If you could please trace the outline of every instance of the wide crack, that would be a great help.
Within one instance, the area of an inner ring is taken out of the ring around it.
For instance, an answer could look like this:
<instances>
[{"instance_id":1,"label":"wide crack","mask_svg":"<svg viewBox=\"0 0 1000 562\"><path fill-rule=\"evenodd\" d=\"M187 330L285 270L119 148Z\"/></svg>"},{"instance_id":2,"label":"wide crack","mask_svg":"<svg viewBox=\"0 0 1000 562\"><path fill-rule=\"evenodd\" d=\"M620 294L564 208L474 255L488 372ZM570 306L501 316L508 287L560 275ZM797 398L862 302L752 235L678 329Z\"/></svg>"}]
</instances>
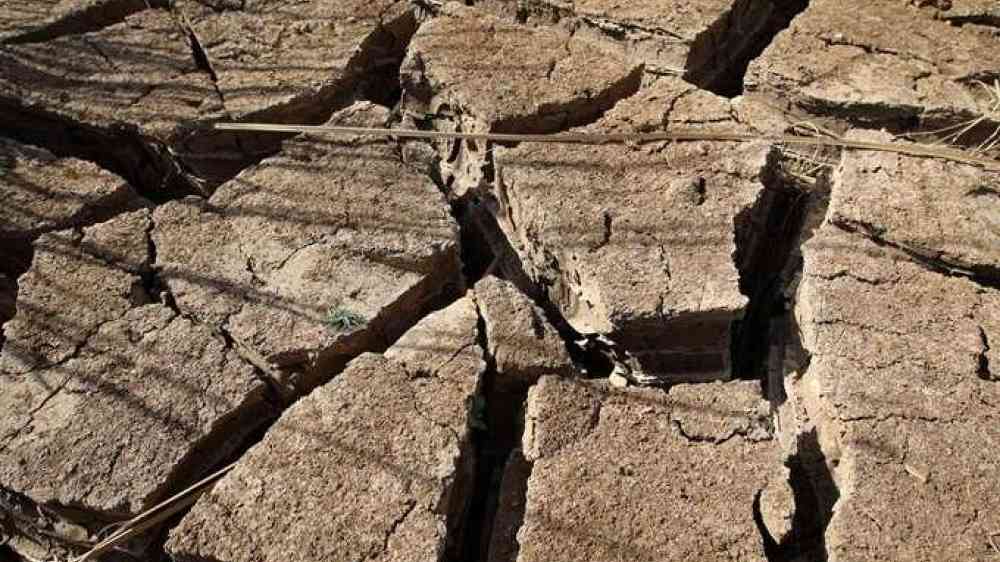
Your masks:
<instances>
[{"instance_id":1,"label":"wide crack","mask_svg":"<svg viewBox=\"0 0 1000 562\"><path fill-rule=\"evenodd\" d=\"M754 515L768 562L799 562L803 560L825 562L829 555L826 545L826 532L841 495L835 473L838 460L828 458L821 445L821 432L833 430L825 425L821 412L804 411L807 420L799 420L793 412L796 407L806 408L807 398L797 395L798 404L786 406L788 397L786 384L802 389L802 378L808 374L812 360L811 353L802 340L802 334L794 316L796 285L804 267L802 249L825 221L830 201L831 182L828 174L822 174L811 184L803 183L803 177L785 173L785 166L795 164L784 157L774 169L777 174L768 181L790 184L793 191L798 190L799 209L790 215L798 222L794 235L786 242L792 247L781 246L781 252L787 252L778 275L777 293L768 293L759 306L768 314L754 315L767 323L767 339L761 342L760 335L749 334L744 341L744 349L750 349L751 342L760 341L769 351L761 363L761 351L746 355L752 368L763 369L765 395L771 404L777 427L790 443L791 451L785 459L792 496L793 510L790 528L780 541L773 538L763 522L759 494L754 503ZM773 266L762 269L765 286L775 271ZM760 281L748 279L748 285L760 285Z\"/></svg>"},{"instance_id":2,"label":"wide crack","mask_svg":"<svg viewBox=\"0 0 1000 562\"><path fill-rule=\"evenodd\" d=\"M90 161L122 177L143 196L156 203L201 193L181 172L181 165L171 156L168 148L163 144L140 135L136 130L128 128L100 128L71 120L36 106L28 106L7 98L0 97L0 127L6 136L24 143L44 148L61 157L73 157Z\"/></svg>"},{"instance_id":3,"label":"wide crack","mask_svg":"<svg viewBox=\"0 0 1000 562\"><path fill-rule=\"evenodd\" d=\"M471 423L476 472L470 502L463 521L461 547L450 562L513 562L517 552L516 539L513 545L510 530L519 528L524 516L524 496L531 465L524 460L519 450L524 428L524 413L530 384L508 381L497 371L496 362L488 351L489 345L486 339L486 322L480 311L477 329L480 345L487 363L481 388L470 408ZM498 526L506 531L497 533Z\"/></svg>"},{"instance_id":4,"label":"wide crack","mask_svg":"<svg viewBox=\"0 0 1000 562\"><path fill-rule=\"evenodd\" d=\"M764 187L753 206L739 213L734 219L736 246L734 260L740 275L739 284L741 292L749 298L743 318L734 322L732 333L732 368L734 378L761 380L766 394L770 394L767 388L768 360L772 345L772 325L783 316L787 305L785 291L791 279L788 269L810 204L809 187L783 172L780 152L773 151L761 180Z\"/></svg>"},{"instance_id":5,"label":"wide crack","mask_svg":"<svg viewBox=\"0 0 1000 562\"><path fill-rule=\"evenodd\" d=\"M773 0L762 2L754 0L736 0L730 10L694 39L688 59L684 79L702 88L721 96L733 98L743 93L745 76L750 62L764 52L778 33L787 28L795 17L808 7L809 0Z\"/></svg>"}]
</instances>

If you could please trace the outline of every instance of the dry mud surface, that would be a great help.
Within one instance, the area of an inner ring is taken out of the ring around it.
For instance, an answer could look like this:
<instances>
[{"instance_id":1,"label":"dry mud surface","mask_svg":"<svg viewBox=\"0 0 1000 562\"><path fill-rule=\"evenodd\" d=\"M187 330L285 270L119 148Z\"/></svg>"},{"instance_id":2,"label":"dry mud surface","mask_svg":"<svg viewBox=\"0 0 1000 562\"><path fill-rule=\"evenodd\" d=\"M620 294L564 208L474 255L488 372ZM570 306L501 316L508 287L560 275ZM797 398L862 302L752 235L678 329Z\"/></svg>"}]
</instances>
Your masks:
<instances>
[{"instance_id":1,"label":"dry mud surface","mask_svg":"<svg viewBox=\"0 0 1000 562\"><path fill-rule=\"evenodd\" d=\"M609 0L11 0L0 5L0 561L71 560L131 519L223 466L232 468L193 503L101 556L114 561L240 562L333 561L520 562L711 560L785 562L1000 561L1000 174L970 164L892 152L714 140L585 145L219 132L211 124L232 121L504 133L637 133L685 131L776 136L811 129L866 143L945 143L969 151L1000 145L1000 9L991 0L723 0L618 2Z\"/></svg>"}]
</instances>

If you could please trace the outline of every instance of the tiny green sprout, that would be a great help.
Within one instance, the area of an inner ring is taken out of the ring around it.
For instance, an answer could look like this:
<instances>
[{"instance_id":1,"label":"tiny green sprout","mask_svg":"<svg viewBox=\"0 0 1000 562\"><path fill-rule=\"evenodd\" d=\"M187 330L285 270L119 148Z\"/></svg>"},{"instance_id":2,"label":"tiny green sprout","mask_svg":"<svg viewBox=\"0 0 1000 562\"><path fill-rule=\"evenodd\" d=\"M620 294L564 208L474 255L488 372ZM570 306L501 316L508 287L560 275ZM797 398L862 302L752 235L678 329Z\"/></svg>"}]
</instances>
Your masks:
<instances>
[{"instance_id":1,"label":"tiny green sprout","mask_svg":"<svg viewBox=\"0 0 1000 562\"><path fill-rule=\"evenodd\" d=\"M339 306L331 308L328 312L324 322L330 330L337 332L347 332L362 326L368 321L364 316L345 307Z\"/></svg>"}]
</instances>

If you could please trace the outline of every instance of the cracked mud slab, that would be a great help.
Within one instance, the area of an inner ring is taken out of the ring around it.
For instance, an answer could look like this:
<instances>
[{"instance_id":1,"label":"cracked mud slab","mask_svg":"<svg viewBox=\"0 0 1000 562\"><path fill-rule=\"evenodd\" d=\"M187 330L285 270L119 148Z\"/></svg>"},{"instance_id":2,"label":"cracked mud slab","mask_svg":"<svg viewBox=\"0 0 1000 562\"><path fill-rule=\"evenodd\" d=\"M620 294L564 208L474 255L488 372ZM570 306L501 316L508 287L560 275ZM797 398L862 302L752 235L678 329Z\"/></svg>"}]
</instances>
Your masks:
<instances>
[{"instance_id":1,"label":"cracked mud slab","mask_svg":"<svg viewBox=\"0 0 1000 562\"><path fill-rule=\"evenodd\" d=\"M1000 61L1000 36L981 26L955 26L934 17L934 10L918 8L902 1L812 0L806 10L794 20L789 29L779 34L762 56L752 62L747 74L747 90L751 95L764 97L777 106L804 115L815 115L874 127L934 129L993 114L993 118L959 138L959 143L979 143L984 133L996 129L996 100L983 85L993 87Z\"/></svg>"},{"instance_id":2,"label":"cracked mud slab","mask_svg":"<svg viewBox=\"0 0 1000 562\"><path fill-rule=\"evenodd\" d=\"M214 560L219 562L243 560L276 561L353 560L438 561L455 546L447 541L464 509L472 466L466 405L477 390L485 365L477 340L477 313L472 299L464 298L423 320L383 355L365 354L351 362L343 373L290 408L266 435L212 491L203 497L170 535L166 549L176 561Z\"/></svg>"},{"instance_id":3,"label":"cracked mud slab","mask_svg":"<svg viewBox=\"0 0 1000 562\"><path fill-rule=\"evenodd\" d=\"M788 486L779 469L781 452L768 427L767 404L759 398L759 386L746 382L674 386L669 393L637 389L618 391L591 384L545 377L529 393L524 442L525 456L534 463L528 485L524 525L518 533L519 551L518 562L577 560L765 560L762 541L753 519L753 501L761 490Z\"/></svg>"},{"instance_id":4,"label":"cracked mud slab","mask_svg":"<svg viewBox=\"0 0 1000 562\"><path fill-rule=\"evenodd\" d=\"M161 192L178 188L172 183L181 172L168 149L182 153L207 147L191 144L197 138L189 128L197 121L220 116L221 104L209 75L197 67L185 32L174 15L165 10L151 9L131 15L122 22L91 33L61 37L38 43L0 47L0 120L33 143L107 163L119 173L149 189ZM187 177L197 183L196 173Z\"/></svg>"},{"instance_id":5,"label":"cracked mud slab","mask_svg":"<svg viewBox=\"0 0 1000 562\"><path fill-rule=\"evenodd\" d=\"M825 546L831 561L960 559L987 560L995 555L987 539L1000 525L1000 506L993 491L1000 455L997 451L1000 389L992 366L997 364L997 347L992 344L1000 332L1000 292L962 277L953 277L934 271L905 253L827 224L805 245L805 265L795 312L810 363L786 383L790 399L779 421L787 427L815 433L840 497L825 528ZM863 193L864 183L851 182L837 186L846 193L834 198L830 216L835 216L857 187ZM907 231L889 228L888 234L903 234Z\"/></svg>"},{"instance_id":6,"label":"cracked mud slab","mask_svg":"<svg viewBox=\"0 0 1000 562\"><path fill-rule=\"evenodd\" d=\"M4 327L7 340L0 355L0 452L0 517L7 522L4 531L16 551L39 559L65 555L70 547L92 539L109 523L126 520L197 479L241 444L241 440L272 414L264 395L266 388L249 365L217 335L150 298L143 289L142 276L148 266L149 213L143 209L79 231L62 231L44 235L36 242L33 266L20 280L16 316Z\"/></svg>"},{"instance_id":7,"label":"cracked mud slab","mask_svg":"<svg viewBox=\"0 0 1000 562\"><path fill-rule=\"evenodd\" d=\"M487 276L475 285L473 294L484 322L486 340L489 354L493 358L499 377L496 382L502 386L525 387L535 383L542 375L573 376L577 372L561 337L545 317L544 312L511 283L493 276Z\"/></svg>"},{"instance_id":8,"label":"cracked mud slab","mask_svg":"<svg viewBox=\"0 0 1000 562\"><path fill-rule=\"evenodd\" d=\"M730 0L700 0L682 3L665 0L646 2L620 2L612 0L567 1L563 0L529 0L519 3L519 12L529 21L558 21L562 24L576 28L577 33L599 38L615 46L631 59L642 63L652 73L682 76L693 83L712 87L733 70L738 60L751 54L755 44L765 37L789 2Z\"/></svg>"},{"instance_id":9,"label":"cracked mud slab","mask_svg":"<svg viewBox=\"0 0 1000 562\"><path fill-rule=\"evenodd\" d=\"M629 63L607 51L600 43L576 37L571 31L555 27L537 28L506 21L478 10L449 2L440 15L424 24L414 36L401 70L401 79L407 94L406 108L412 112L450 116L469 115L465 130L491 130L495 132L550 132L585 122L611 107L620 98L636 89L641 65Z\"/></svg>"},{"instance_id":10,"label":"cracked mud slab","mask_svg":"<svg viewBox=\"0 0 1000 562\"><path fill-rule=\"evenodd\" d=\"M857 151L846 153L833 179L843 187L833 192L831 221L842 228L854 231L905 250L941 266L1000 281L1000 174L987 172L975 167L934 159L909 157L885 152ZM889 134L857 131L848 138L880 142L892 142Z\"/></svg>"},{"instance_id":11,"label":"cracked mud slab","mask_svg":"<svg viewBox=\"0 0 1000 562\"><path fill-rule=\"evenodd\" d=\"M30 242L41 233L96 222L101 218L138 207L143 203L132 187L121 178L89 162L71 158L58 158L46 150L0 138L0 198L4 203L0 208L0 271L12 276L24 271L30 263Z\"/></svg>"},{"instance_id":12,"label":"cracked mud slab","mask_svg":"<svg viewBox=\"0 0 1000 562\"><path fill-rule=\"evenodd\" d=\"M632 146L523 145L514 149L496 151L498 219L533 281L545 287L570 324L581 333L604 333L635 355L649 381L699 380L730 377L729 352L730 324L742 315L748 299L740 293L736 253L735 221L763 194L769 147L758 143L694 142ZM602 131L649 131L700 126L708 129L741 130L727 101L674 78L666 78L624 101L592 127Z\"/></svg>"},{"instance_id":13,"label":"cracked mud slab","mask_svg":"<svg viewBox=\"0 0 1000 562\"><path fill-rule=\"evenodd\" d=\"M235 120L251 117L269 122L307 123L319 118L355 86L365 73L374 73L398 63L396 58L416 26L416 15L408 3L392 0L293 1L285 0L250 0L242 2L184 0L178 4L205 56L228 115Z\"/></svg>"},{"instance_id":14,"label":"cracked mud slab","mask_svg":"<svg viewBox=\"0 0 1000 562\"><path fill-rule=\"evenodd\" d=\"M457 227L443 198L428 176L403 164L391 143L379 138L343 137L289 141L280 154L248 169L221 187L208 202L191 199L168 203L155 210L153 238L158 251L156 264L181 311L230 334L239 348L265 370L282 391L296 395L330 379L338 365L363 351L383 349L440 300L460 288ZM388 110L363 102L336 114L330 123L382 127L388 118ZM364 320L346 327L332 323L337 314L350 314Z\"/></svg>"}]
</instances>

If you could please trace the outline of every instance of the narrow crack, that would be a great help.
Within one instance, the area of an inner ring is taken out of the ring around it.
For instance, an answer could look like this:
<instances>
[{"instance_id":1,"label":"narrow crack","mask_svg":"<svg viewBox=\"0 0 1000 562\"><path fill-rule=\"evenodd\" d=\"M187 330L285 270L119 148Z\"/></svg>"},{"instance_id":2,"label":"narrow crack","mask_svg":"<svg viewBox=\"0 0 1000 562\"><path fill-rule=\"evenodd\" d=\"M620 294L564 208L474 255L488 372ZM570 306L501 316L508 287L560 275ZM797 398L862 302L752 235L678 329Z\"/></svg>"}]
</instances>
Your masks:
<instances>
[{"instance_id":1,"label":"narrow crack","mask_svg":"<svg viewBox=\"0 0 1000 562\"><path fill-rule=\"evenodd\" d=\"M217 86L218 80L218 76L212 64L207 52L204 48L195 30L185 18L183 24L183 28L189 43L192 53L192 58L195 65L198 69L206 73L216 87L216 90L221 102L223 97Z\"/></svg>"},{"instance_id":2,"label":"narrow crack","mask_svg":"<svg viewBox=\"0 0 1000 562\"><path fill-rule=\"evenodd\" d=\"M140 273L143 287L146 293L153 302L160 303L168 307L176 314L181 315L181 312L167 284L160 276L160 271L157 265L157 250L153 234L156 227L153 214L149 212L148 219L149 223L145 232L147 248L147 257L146 264Z\"/></svg>"},{"instance_id":3,"label":"narrow crack","mask_svg":"<svg viewBox=\"0 0 1000 562\"><path fill-rule=\"evenodd\" d=\"M3 442L0 446L0 452L5 451L11 442L19 436L27 427L31 426L34 421L34 416L46 406L48 402L61 392L73 377L73 374L66 374L57 386L35 407L27 413L28 419L18 428L9 434L3 437ZM57 368L75 358L84 345L80 345L71 356L59 362L45 367L47 369Z\"/></svg>"},{"instance_id":4,"label":"narrow crack","mask_svg":"<svg viewBox=\"0 0 1000 562\"><path fill-rule=\"evenodd\" d=\"M679 435L687 441L693 443L702 443L716 445L721 445L736 437L740 437L749 441L757 441L769 439L770 430L767 434L762 434L759 438L753 434L760 427L752 420L748 420L746 425L742 427L737 427L732 429L724 435L702 435L689 433L684 429L682 420L677 418L672 417L670 421L673 426Z\"/></svg>"},{"instance_id":5,"label":"narrow crack","mask_svg":"<svg viewBox=\"0 0 1000 562\"><path fill-rule=\"evenodd\" d=\"M24 376L39 371L57 369L78 358L85 349L90 345L91 341L100 331L107 324L121 320L127 311L116 317L108 319L99 323L88 331L66 356L57 361L34 366L27 371L17 374ZM73 373L67 373L60 382L40 403L28 413L29 418L22 426L12 433L3 437L3 442L0 446L0 452L6 450L12 440L16 438L22 431L33 423L35 414L43 409L49 401L59 394L74 377Z\"/></svg>"},{"instance_id":6,"label":"narrow crack","mask_svg":"<svg viewBox=\"0 0 1000 562\"><path fill-rule=\"evenodd\" d=\"M874 226L863 222L840 219L832 219L831 224L844 231L862 236L870 240L877 245L894 249L902 253L915 263L929 271L949 277L963 278L983 287L993 289L1000 290L1000 266L990 265L977 265L962 263L944 258L941 254L932 255L927 251L889 240L884 237L884 233Z\"/></svg>"},{"instance_id":7,"label":"narrow crack","mask_svg":"<svg viewBox=\"0 0 1000 562\"><path fill-rule=\"evenodd\" d=\"M531 115L511 117L494 122L489 130L495 133L559 133L572 128L590 125L601 119L620 102L635 95L641 88L645 65L638 65L629 73L603 90L590 97L557 104L544 105L544 110ZM561 115L559 119L552 118Z\"/></svg>"},{"instance_id":8,"label":"narrow crack","mask_svg":"<svg viewBox=\"0 0 1000 562\"><path fill-rule=\"evenodd\" d=\"M92 41L87 37L83 37L83 42L94 51L107 63L110 68L116 72L120 71L119 67L115 63L97 44Z\"/></svg>"},{"instance_id":9,"label":"narrow crack","mask_svg":"<svg viewBox=\"0 0 1000 562\"><path fill-rule=\"evenodd\" d=\"M496 523L501 520L507 527L513 525L520 526L518 519L523 519L523 514L512 513L501 507L510 507L512 498L508 497L510 491L504 489L504 479L508 474L506 468L517 461L524 426L523 421L528 385L503 380L502 374L498 372L495 359L490 353L486 333L486 321L477 304L477 333L478 343L487 364L481 389L470 411L473 450L475 455L476 474L472 488L470 504L462 525L462 543L455 559L449 562L502 562L489 551L494 547L509 553L512 547L507 536L494 538ZM507 487L526 488L526 482L511 482L508 478ZM514 497L513 505L518 505Z\"/></svg>"},{"instance_id":10,"label":"narrow crack","mask_svg":"<svg viewBox=\"0 0 1000 562\"><path fill-rule=\"evenodd\" d=\"M978 329L982 347L979 354L978 358L977 375L980 379L988 381L998 381L993 375L990 368L989 353L991 349L987 334L983 327L979 325Z\"/></svg>"},{"instance_id":11,"label":"narrow crack","mask_svg":"<svg viewBox=\"0 0 1000 562\"><path fill-rule=\"evenodd\" d=\"M396 533L400 525L405 521L418 505L417 501L412 499L407 501L407 506L401 516L393 521L392 522L389 529L386 533L380 552L384 554L388 552L389 548L389 542Z\"/></svg>"},{"instance_id":12,"label":"narrow crack","mask_svg":"<svg viewBox=\"0 0 1000 562\"><path fill-rule=\"evenodd\" d=\"M671 30L661 27L647 26L630 22L619 21L597 16L582 16L581 21L589 26L598 30L609 38L620 41L627 39L629 35L641 35L666 38L671 41L684 44L690 44L694 38L684 36ZM567 11L565 15L570 15Z\"/></svg>"}]
</instances>

